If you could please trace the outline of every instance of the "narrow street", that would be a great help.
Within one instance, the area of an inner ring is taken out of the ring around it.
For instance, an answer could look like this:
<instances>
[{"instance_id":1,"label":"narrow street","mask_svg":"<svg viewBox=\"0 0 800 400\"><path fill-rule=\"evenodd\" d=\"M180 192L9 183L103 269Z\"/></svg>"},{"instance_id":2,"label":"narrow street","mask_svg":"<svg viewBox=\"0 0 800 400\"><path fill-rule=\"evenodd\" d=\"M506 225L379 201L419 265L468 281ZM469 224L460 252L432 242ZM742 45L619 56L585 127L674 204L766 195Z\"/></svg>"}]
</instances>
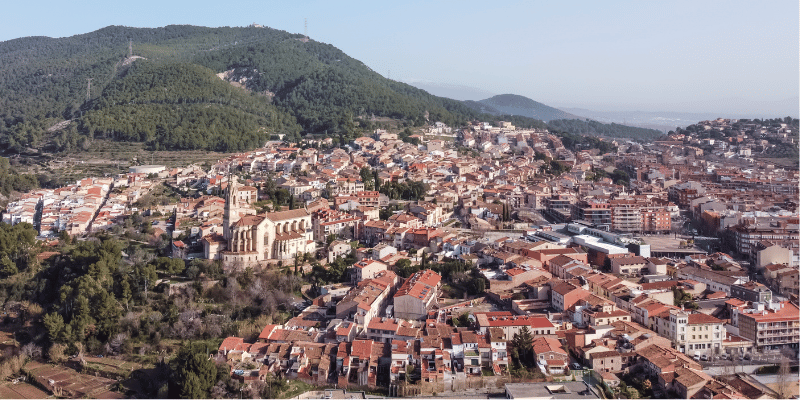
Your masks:
<instances>
[{"instance_id":1,"label":"narrow street","mask_svg":"<svg viewBox=\"0 0 800 400\"><path fill-rule=\"evenodd\" d=\"M92 219L87 226L86 232L92 232L92 227L94 223L95 220L106 203L110 195L114 188L113 181L109 186L108 190L104 196L102 201L101 204L100 204L92 217Z\"/></svg>"}]
</instances>

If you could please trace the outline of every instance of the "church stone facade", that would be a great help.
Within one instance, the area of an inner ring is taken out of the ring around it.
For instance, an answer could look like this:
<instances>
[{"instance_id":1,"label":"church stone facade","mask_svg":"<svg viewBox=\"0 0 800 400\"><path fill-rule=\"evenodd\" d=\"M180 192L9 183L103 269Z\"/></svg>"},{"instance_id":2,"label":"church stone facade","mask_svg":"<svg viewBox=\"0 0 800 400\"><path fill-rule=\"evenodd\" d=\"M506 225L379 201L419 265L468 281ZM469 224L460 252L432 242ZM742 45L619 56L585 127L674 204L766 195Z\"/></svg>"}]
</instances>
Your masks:
<instances>
[{"instance_id":1,"label":"church stone facade","mask_svg":"<svg viewBox=\"0 0 800 400\"><path fill-rule=\"evenodd\" d=\"M292 210L257 214L251 205L256 197L241 192L250 192L250 187L240 187L234 178L228 185L223 221L223 235L209 235L203 238L205 256L209 259L220 259L226 268L254 266L272 261L293 260L296 254L315 251L316 247L313 238L311 215L305 208Z\"/></svg>"}]
</instances>

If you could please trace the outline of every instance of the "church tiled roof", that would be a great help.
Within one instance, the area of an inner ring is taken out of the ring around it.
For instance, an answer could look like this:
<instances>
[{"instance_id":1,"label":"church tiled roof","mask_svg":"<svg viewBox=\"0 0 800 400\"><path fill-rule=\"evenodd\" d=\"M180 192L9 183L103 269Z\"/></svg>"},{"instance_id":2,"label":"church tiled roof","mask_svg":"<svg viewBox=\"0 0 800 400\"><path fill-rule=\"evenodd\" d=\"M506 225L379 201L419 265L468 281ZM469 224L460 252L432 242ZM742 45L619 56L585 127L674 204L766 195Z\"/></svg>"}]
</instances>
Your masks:
<instances>
[{"instance_id":1,"label":"church tiled roof","mask_svg":"<svg viewBox=\"0 0 800 400\"><path fill-rule=\"evenodd\" d=\"M306 209L303 208L299 209L267 213L266 216L268 219L274 222L299 218L305 217L310 215Z\"/></svg>"},{"instance_id":2,"label":"church tiled roof","mask_svg":"<svg viewBox=\"0 0 800 400\"><path fill-rule=\"evenodd\" d=\"M264 220L264 216L252 215L246 215L241 217L238 221L235 222L232 226L236 227L257 225Z\"/></svg>"}]
</instances>

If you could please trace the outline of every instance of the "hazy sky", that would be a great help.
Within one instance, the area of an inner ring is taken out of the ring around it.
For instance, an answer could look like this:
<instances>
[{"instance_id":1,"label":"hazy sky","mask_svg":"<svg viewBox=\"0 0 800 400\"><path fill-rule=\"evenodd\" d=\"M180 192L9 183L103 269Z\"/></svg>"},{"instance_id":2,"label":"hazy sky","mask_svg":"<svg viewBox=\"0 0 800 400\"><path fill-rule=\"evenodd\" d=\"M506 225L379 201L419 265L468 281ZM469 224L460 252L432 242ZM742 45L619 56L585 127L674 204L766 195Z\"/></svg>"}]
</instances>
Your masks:
<instances>
[{"instance_id":1,"label":"hazy sky","mask_svg":"<svg viewBox=\"0 0 800 400\"><path fill-rule=\"evenodd\" d=\"M754 103L769 104L797 98L799 82L798 45L798 1L577 1L454 1L450 2L410 1L388 2L306 1L278 2L241 0L234 2L147 0L111 2L74 0L45 2L37 1L4 2L0 41L27 36L63 37L88 32L110 25L156 27L172 24L212 26L244 26L254 22L295 33L302 33L304 17L308 20L308 35L313 39L332 44L385 76L398 80L467 88L460 97L476 99L499 93L516 93L553 106L602 109L704 111Z\"/></svg>"}]
</instances>

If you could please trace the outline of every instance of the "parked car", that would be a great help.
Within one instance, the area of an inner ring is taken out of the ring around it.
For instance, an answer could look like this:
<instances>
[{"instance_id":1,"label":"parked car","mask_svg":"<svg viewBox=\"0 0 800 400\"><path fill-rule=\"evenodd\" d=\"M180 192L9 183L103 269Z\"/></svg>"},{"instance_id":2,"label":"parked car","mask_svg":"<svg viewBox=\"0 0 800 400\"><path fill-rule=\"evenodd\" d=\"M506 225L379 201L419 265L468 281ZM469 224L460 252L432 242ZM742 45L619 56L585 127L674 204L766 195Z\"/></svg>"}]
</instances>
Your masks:
<instances>
[{"instance_id":1,"label":"parked car","mask_svg":"<svg viewBox=\"0 0 800 400\"><path fill-rule=\"evenodd\" d=\"M695 361L699 361L700 359L700 355L696 354L693 357L693 358Z\"/></svg>"},{"instance_id":2,"label":"parked car","mask_svg":"<svg viewBox=\"0 0 800 400\"><path fill-rule=\"evenodd\" d=\"M582 366L578 363L572 363L571 366L572 369L575 370L581 370L582 368Z\"/></svg>"},{"instance_id":3,"label":"parked car","mask_svg":"<svg viewBox=\"0 0 800 400\"><path fill-rule=\"evenodd\" d=\"M708 361L708 359L709 359L707 355L703 354L705 355L703 355L699 358L703 361Z\"/></svg>"}]
</instances>

